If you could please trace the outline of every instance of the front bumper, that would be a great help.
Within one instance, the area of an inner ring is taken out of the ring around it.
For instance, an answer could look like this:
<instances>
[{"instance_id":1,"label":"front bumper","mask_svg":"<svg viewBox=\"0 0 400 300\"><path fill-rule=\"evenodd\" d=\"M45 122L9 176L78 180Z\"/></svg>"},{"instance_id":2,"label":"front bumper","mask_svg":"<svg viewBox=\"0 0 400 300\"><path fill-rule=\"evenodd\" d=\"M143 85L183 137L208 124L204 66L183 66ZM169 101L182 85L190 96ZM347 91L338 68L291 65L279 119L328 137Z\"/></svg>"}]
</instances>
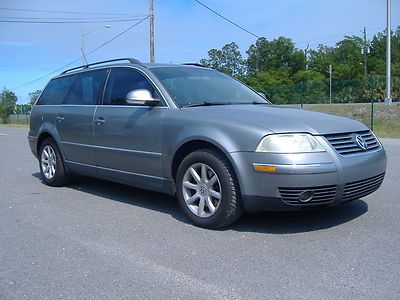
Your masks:
<instances>
[{"instance_id":1,"label":"front bumper","mask_svg":"<svg viewBox=\"0 0 400 300\"><path fill-rule=\"evenodd\" d=\"M327 152L317 153L293 154L281 154L246 152L237 152L231 153L240 185L244 207L247 212L295 210L325 206L334 206L346 201L357 199L375 191L381 185L386 168L386 155L382 146L378 151L345 157L338 154L335 150L328 147ZM312 194L312 199L307 202L301 202L298 196L307 191ZM271 172L258 172L254 170L257 165L272 167Z\"/></svg>"}]
</instances>

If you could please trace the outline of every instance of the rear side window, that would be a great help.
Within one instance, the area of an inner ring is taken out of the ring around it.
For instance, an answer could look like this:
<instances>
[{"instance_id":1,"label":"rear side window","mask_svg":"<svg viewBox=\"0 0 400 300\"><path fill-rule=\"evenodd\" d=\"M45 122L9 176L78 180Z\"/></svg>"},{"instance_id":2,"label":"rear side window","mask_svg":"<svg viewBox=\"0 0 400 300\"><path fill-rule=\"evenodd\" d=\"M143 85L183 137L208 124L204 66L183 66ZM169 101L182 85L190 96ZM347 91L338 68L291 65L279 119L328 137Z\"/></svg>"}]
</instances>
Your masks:
<instances>
[{"instance_id":1,"label":"rear side window","mask_svg":"<svg viewBox=\"0 0 400 300\"><path fill-rule=\"evenodd\" d=\"M107 74L107 70L97 70L78 74L76 77L65 102L66 104L81 105L96 105L101 97L102 89Z\"/></svg>"},{"instance_id":2,"label":"rear side window","mask_svg":"<svg viewBox=\"0 0 400 300\"><path fill-rule=\"evenodd\" d=\"M154 99L161 99L154 87L145 76L141 73L135 70L126 68L116 68L111 70L106 89L105 94L104 105L128 105L125 100L128 93L133 90L140 89L145 89L149 90Z\"/></svg>"},{"instance_id":3,"label":"rear side window","mask_svg":"<svg viewBox=\"0 0 400 300\"><path fill-rule=\"evenodd\" d=\"M75 76L67 76L65 77L59 78L51 80L41 95L37 103L39 105L59 105L63 103L66 96L70 88Z\"/></svg>"}]
</instances>

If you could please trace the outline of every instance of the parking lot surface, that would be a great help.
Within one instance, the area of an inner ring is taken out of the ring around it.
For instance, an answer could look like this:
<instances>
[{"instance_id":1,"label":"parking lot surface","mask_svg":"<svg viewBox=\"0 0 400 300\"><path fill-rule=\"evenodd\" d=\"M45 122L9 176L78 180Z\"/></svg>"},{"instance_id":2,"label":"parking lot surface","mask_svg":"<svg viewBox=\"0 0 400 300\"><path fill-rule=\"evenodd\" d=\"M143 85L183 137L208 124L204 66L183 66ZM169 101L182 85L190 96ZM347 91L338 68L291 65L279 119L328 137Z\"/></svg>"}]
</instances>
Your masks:
<instances>
[{"instance_id":1,"label":"parking lot surface","mask_svg":"<svg viewBox=\"0 0 400 300\"><path fill-rule=\"evenodd\" d=\"M46 187L40 180L38 164L30 152L27 141L27 129L15 128L0 128L0 298L5 299L111 299L116 298L145 299L264 299L268 298L347 299L353 298L382 299L400 299L400 140L383 140L388 156L388 170L383 186L372 195L331 209L285 213L265 213L244 216L234 225L224 230L212 231L194 227L188 223L179 209L175 198L122 185L78 176L68 186L57 188Z\"/></svg>"}]
</instances>

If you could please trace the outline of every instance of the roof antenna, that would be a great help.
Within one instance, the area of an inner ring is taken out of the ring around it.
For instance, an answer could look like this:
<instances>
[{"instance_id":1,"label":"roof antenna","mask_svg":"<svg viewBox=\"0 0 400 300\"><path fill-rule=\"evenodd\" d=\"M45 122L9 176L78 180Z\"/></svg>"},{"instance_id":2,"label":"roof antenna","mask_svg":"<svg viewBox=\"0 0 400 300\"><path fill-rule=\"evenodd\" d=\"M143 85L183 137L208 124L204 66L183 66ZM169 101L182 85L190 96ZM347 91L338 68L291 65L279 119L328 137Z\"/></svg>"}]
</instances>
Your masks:
<instances>
[{"instance_id":1,"label":"roof antenna","mask_svg":"<svg viewBox=\"0 0 400 300\"><path fill-rule=\"evenodd\" d=\"M88 61L87 60L84 52L82 48L81 49L82 57L83 57L86 63L86 65L88 65Z\"/></svg>"}]
</instances>

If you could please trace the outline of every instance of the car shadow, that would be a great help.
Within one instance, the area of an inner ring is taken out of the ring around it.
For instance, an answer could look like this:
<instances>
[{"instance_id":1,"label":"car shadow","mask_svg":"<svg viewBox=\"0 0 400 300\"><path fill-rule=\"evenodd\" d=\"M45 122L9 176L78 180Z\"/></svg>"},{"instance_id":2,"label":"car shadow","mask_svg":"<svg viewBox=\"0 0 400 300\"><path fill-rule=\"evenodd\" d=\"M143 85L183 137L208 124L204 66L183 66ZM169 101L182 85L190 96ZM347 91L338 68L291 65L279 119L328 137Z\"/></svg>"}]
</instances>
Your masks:
<instances>
[{"instance_id":1,"label":"car shadow","mask_svg":"<svg viewBox=\"0 0 400 300\"><path fill-rule=\"evenodd\" d=\"M182 222L189 223L181 212L178 204L176 198L165 194L141 189L122 184L95 178L87 177L78 175L74 175L74 177L64 188L74 189L79 191L111 200L136 206L151 210L158 211L169 215ZM34 173L32 175L42 181L40 173Z\"/></svg>"},{"instance_id":2,"label":"car shadow","mask_svg":"<svg viewBox=\"0 0 400 300\"><path fill-rule=\"evenodd\" d=\"M311 210L306 210L282 212L266 212L254 214L246 214L236 223L231 226L231 229L242 232L254 232L274 234L290 234L308 232L331 228L351 221L358 218L367 212L368 212L368 204L362 200L358 199L353 201L342 204L334 207L330 207Z\"/></svg>"},{"instance_id":3,"label":"car shadow","mask_svg":"<svg viewBox=\"0 0 400 300\"><path fill-rule=\"evenodd\" d=\"M275 234L290 234L315 231L334 227L351 221L359 217L368 212L368 207L367 203L359 199L334 207L308 210L285 212L267 212L252 214L245 213L237 222L230 226L220 230L223 231L230 230L242 232L253 232ZM189 223L181 211L175 197L159 193L136 188L129 186L99 179L81 176L74 176L74 179L65 187L98 196L114 201L133 205L171 215L174 218L185 223ZM41 178L40 173L31 174L40 180Z\"/></svg>"}]
</instances>

